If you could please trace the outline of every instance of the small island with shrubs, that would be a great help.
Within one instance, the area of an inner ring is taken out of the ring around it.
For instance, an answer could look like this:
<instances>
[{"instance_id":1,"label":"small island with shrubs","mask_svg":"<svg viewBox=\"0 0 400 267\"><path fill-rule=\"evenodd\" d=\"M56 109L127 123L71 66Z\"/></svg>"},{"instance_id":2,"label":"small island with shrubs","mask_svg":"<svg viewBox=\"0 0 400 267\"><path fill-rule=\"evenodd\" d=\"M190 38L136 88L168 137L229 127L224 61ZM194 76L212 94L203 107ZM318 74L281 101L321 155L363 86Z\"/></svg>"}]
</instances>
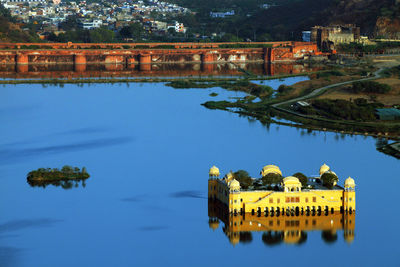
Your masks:
<instances>
[{"instance_id":1,"label":"small island with shrubs","mask_svg":"<svg viewBox=\"0 0 400 267\"><path fill-rule=\"evenodd\" d=\"M89 178L90 176L87 171L85 167L79 168L66 165L60 169L56 168L40 168L36 170L29 172L27 176L27 181L32 187L36 186L45 187L50 184L63 187L64 189L68 189L72 188L75 181L75 187L78 187L78 183L82 181L82 186L85 187L85 180Z\"/></svg>"}]
</instances>

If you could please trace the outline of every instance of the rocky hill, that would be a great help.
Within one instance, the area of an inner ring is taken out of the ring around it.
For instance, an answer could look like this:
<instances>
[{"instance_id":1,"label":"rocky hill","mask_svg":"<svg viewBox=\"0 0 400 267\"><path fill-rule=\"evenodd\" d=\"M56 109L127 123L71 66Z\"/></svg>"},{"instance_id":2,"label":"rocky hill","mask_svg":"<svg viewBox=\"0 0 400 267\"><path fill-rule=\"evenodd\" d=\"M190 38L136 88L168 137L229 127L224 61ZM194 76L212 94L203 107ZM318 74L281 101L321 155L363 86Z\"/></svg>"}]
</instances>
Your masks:
<instances>
[{"instance_id":1,"label":"rocky hill","mask_svg":"<svg viewBox=\"0 0 400 267\"><path fill-rule=\"evenodd\" d=\"M361 27L362 34L376 37L393 38L400 38L400 1L396 0L339 0L333 2L330 8L325 11L328 15L330 23L354 23Z\"/></svg>"}]
</instances>

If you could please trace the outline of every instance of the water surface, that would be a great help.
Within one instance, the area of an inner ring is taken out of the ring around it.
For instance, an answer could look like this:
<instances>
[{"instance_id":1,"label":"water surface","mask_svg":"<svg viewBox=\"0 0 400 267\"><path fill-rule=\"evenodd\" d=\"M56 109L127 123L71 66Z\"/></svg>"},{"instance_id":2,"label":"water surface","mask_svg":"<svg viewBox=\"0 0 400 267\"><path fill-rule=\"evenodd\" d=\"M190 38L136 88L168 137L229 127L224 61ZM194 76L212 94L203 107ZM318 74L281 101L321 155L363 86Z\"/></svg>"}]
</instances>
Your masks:
<instances>
[{"instance_id":1,"label":"water surface","mask_svg":"<svg viewBox=\"0 0 400 267\"><path fill-rule=\"evenodd\" d=\"M399 223L397 201L400 167L398 160L376 151L374 138L357 136L342 136L332 133L314 132L276 125L265 126L256 121L223 111L208 110L199 104L206 101L223 99L243 95L215 88L202 90L176 90L160 84L144 83L143 84L92 84L80 86L67 84L62 87L50 85L8 85L0 88L0 121L2 125L0 135L0 266L152 266L156 265L187 266L242 266L262 263L285 265L301 265L356 266L397 265L399 234L396 230ZM246 169L255 177L265 164L277 164L286 176L299 171L311 175L316 174L323 163L327 163L339 176L341 184L349 175L355 179L357 186L357 210L354 242L348 244L344 239L342 230L338 229L336 242L326 243L318 230L307 232L307 240L300 245L281 243L275 246L266 246L262 239L263 232L252 232L252 241L233 246L223 232L223 222L214 232L209 226L207 192L208 169L215 163L224 174L230 170ZM66 190L58 186L30 187L25 177L29 171L42 167L61 167L66 164L80 167L85 166L91 175L85 185ZM212 92L218 92L218 97L208 96Z\"/></svg>"}]
</instances>

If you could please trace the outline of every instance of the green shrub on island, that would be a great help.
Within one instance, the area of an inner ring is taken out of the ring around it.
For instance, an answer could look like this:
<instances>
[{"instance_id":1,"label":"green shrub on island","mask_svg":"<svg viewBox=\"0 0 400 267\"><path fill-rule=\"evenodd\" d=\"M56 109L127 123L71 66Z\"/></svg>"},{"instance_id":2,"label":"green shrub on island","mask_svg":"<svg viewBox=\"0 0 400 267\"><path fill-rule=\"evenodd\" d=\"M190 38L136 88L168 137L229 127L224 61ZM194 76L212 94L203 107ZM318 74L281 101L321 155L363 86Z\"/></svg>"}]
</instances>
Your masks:
<instances>
[{"instance_id":1,"label":"green shrub on island","mask_svg":"<svg viewBox=\"0 0 400 267\"><path fill-rule=\"evenodd\" d=\"M355 82L352 84L351 91L354 93L370 93L383 94L388 92L392 90L390 86L386 84L382 84L374 81L362 81L360 82Z\"/></svg>"},{"instance_id":2,"label":"green shrub on island","mask_svg":"<svg viewBox=\"0 0 400 267\"><path fill-rule=\"evenodd\" d=\"M214 97L218 96L218 93L213 92L209 94L209 96Z\"/></svg>"},{"instance_id":3,"label":"green shrub on island","mask_svg":"<svg viewBox=\"0 0 400 267\"><path fill-rule=\"evenodd\" d=\"M280 184L282 182L283 178L281 175L274 173L269 173L261 178L263 185L278 184Z\"/></svg>"},{"instance_id":4,"label":"green shrub on island","mask_svg":"<svg viewBox=\"0 0 400 267\"><path fill-rule=\"evenodd\" d=\"M78 167L73 167L66 165L60 170L57 168L40 168L36 170L29 172L27 176L28 181L50 181L71 180L81 180L89 178L90 176L87 172L85 167L83 167L81 171Z\"/></svg>"},{"instance_id":5,"label":"green shrub on island","mask_svg":"<svg viewBox=\"0 0 400 267\"><path fill-rule=\"evenodd\" d=\"M338 181L338 179L337 175L331 172L325 172L321 177L322 182L324 186L330 189L331 189L335 186Z\"/></svg>"},{"instance_id":6,"label":"green shrub on island","mask_svg":"<svg viewBox=\"0 0 400 267\"><path fill-rule=\"evenodd\" d=\"M298 178L301 183L303 187L307 186L308 180L307 176L302 173L299 172L292 175L293 176L295 177Z\"/></svg>"}]
</instances>

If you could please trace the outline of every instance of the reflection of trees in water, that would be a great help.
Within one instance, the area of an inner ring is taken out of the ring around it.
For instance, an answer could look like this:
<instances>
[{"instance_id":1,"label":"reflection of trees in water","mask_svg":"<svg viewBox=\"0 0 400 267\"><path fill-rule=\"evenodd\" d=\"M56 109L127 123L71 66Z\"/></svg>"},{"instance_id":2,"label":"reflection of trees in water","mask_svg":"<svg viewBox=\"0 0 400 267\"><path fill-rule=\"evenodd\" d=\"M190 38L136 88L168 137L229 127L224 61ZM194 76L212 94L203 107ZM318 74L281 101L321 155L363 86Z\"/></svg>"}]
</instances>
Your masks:
<instances>
[{"instance_id":1,"label":"reflection of trees in water","mask_svg":"<svg viewBox=\"0 0 400 267\"><path fill-rule=\"evenodd\" d=\"M378 138L376 141L375 145L377 150L378 151L387 155L400 159L400 153L399 149L396 149L396 146L398 146L399 142L391 142L390 144L388 139L380 138Z\"/></svg>"},{"instance_id":2,"label":"reflection of trees in water","mask_svg":"<svg viewBox=\"0 0 400 267\"><path fill-rule=\"evenodd\" d=\"M274 232L269 231L262 234L262 241L263 241L265 245L270 246L278 245L279 244L283 241L284 237L284 233L280 231Z\"/></svg>"},{"instance_id":3,"label":"reflection of trees in water","mask_svg":"<svg viewBox=\"0 0 400 267\"><path fill-rule=\"evenodd\" d=\"M299 245L304 244L306 241L308 237L307 232L303 231L301 231L301 233L299 241L296 243Z\"/></svg>"},{"instance_id":4,"label":"reflection of trees in water","mask_svg":"<svg viewBox=\"0 0 400 267\"><path fill-rule=\"evenodd\" d=\"M324 230L321 235L322 238L325 242L326 243L330 244L336 242L338 238L336 231Z\"/></svg>"},{"instance_id":5,"label":"reflection of trees in water","mask_svg":"<svg viewBox=\"0 0 400 267\"><path fill-rule=\"evenodd\" d=\"M376 148L380 148L385 146L388 145L388 141L387 139L379 138L376 140Z\"/></svg>"},{"instance_id":6,"label":"reflection of trees in water","mask_svg":"<svg viewBox=\"0 0 400 267\"><path fill-rule=\"evenodd\" d=\"M240 242L245 244L247 243L251 243L253 239L252 234L251 232L240 232Z\"/></svg>"},{"instance_id":7,"label":"reflection of trees in water","mask_svg":"<svg viewBox=\"0 0 400 267\"><path fill-rule=\"evenodd\" d=\"M262 240L266 246L274 246L279 244L283 242L285 238L285 236L284 232L280 231L267 231L269 232L264 232L262 236ZM301 230L299 239L295 242L297 245L301 245L305 243L307 240L308 236L306 232Z\"/></svg>"},{"instance_id":8,"label":"reflection of trees in water","mask_svg":"<svg viewBox=\"0 0 400 267\"><path fill-rule=\"evenodd\" d=\"M28 184L32 187L40 187L45 188L50 185L57 186L55 187L60 187L66 190L74 188L78 188L80 184L84 189L86 186L86 179L76 179L74 180L68 180L48 181L33 181L27 180Z\"/></svg>"}]
</instances>

